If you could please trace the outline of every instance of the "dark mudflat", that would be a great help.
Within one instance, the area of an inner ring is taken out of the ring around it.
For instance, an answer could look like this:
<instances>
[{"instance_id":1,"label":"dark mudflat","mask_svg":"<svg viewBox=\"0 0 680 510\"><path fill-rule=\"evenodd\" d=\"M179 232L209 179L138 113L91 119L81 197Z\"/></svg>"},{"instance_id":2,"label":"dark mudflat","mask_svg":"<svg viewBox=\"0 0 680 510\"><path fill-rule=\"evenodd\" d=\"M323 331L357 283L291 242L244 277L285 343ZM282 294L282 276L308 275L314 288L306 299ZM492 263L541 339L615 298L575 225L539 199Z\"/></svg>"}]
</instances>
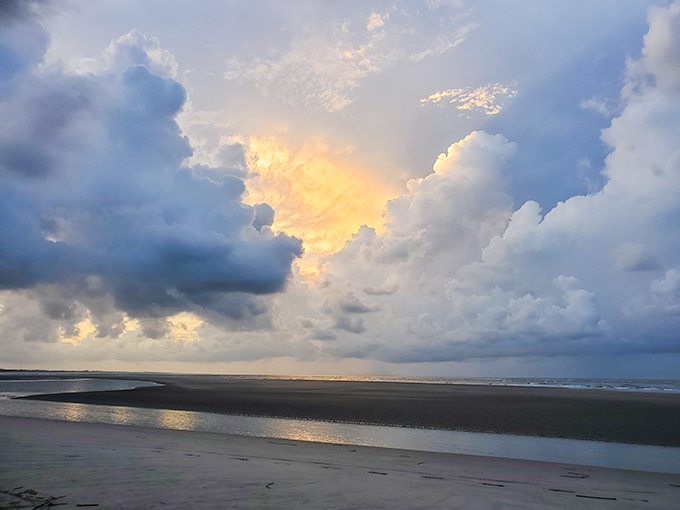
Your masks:
<instances>
[{"instance_id":1,"label":"dark mudflat","mask_svg":"<svg viewBox=\"0 0 680 510\"><path fill-rule=\"evenodd\" d=\"M412 383L225 378L221 376L178 375L143 376L131 373L129 378L153 380L166 386L117 391L61 394L26 397L34 399L104 405L168 409L215 413L325 420L331 421L525 435L669 446L680 446L680 395L672 394L471 385L422 384Z\"/></svg>"}]
</instances>

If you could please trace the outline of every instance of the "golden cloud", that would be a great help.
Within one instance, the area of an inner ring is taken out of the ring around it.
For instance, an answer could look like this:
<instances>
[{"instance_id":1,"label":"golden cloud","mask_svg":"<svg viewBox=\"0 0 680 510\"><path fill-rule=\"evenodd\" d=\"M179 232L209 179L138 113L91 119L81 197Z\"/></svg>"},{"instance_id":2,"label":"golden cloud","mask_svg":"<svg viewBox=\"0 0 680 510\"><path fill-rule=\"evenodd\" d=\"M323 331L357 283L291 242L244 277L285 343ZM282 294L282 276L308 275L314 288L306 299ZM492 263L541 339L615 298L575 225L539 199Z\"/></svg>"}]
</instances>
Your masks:
<instances>
[{"instance_id":1,"label":"golden cloud","mask_svg":"<svg viewBox=\"0 0 680 510\"><path fill-rule=\"evenodd\" d=\"M275 211L274 230L286 232L303 240L305 252L301 265L302 270L312 271L321 257L337 252L363 224L382 232L384 220L382 215L386 201L397 194L394 188L351 161L348 154L334 152L324 143L318 140L307 142L298 150L291 149L286 142L274 137L253 137L246 142L248 166L256 175L247 181L248 202L254 203L268 203Z\"/></svg>"},{"instance_id":2,"label":"golden cloud","mask_svg":"<svg viewBox=\"0 0 680 510\"><path fill-rule=\"evenodd\" d=\"M477 111L487 115L494 115L499 113L503 109L502 100L506 98L512 98L516 96L517 90L509 86L498 83L493 83L474 88L470 87L444 90L440 91L420 100L421 106L430 103L442 106L446 103L454 105L459 110Z\"/></svg>"}]
</instances>

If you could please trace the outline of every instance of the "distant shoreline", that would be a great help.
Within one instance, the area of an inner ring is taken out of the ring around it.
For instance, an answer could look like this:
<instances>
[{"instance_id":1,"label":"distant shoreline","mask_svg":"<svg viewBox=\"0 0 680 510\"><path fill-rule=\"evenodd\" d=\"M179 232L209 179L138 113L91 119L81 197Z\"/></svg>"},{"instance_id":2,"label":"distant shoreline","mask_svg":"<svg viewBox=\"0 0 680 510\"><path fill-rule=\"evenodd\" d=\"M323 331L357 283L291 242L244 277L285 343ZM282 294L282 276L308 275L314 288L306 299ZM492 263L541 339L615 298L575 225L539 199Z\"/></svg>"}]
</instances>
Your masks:
<instances>
[{"instance_id":1,"label":"distant shoreline","mask_svg":"<svg viewBox=\"0 0 680 510\"><path fill-rule=\"evenodd\" d=\"M531 388L559 388L579 390L597 390L654 393L672 393L680 395L680 379L618 378L547 377L456 377L434 376L356 375L304 375L240 374L216 374L157 372L130 372L47 370L0 369L0 381L11 379L21 380L82 378L89 379L111 379L155 381L157 379L197 377L225 380L323 381L346 382L380 382L403 383L459 385L488 386L513 386Z\"/></svg>"},{"instance_id":2,"label":"distant shoreline","mask_svg":"<svg viewBox=\"0 0 680 510\"><path fill-rule=\"evenodd\" d=\"M149 380L165 386L116 391L58 394L23 397L29 399L90 404L299 419L421 428L428 428L666 446L680 447L680 395L675 393L635 392L539 387L438 384L394 382L335 381L308 379L238 378L204 375L93 373L87 375L99 377Z\"/></svg>"}]
</instances>

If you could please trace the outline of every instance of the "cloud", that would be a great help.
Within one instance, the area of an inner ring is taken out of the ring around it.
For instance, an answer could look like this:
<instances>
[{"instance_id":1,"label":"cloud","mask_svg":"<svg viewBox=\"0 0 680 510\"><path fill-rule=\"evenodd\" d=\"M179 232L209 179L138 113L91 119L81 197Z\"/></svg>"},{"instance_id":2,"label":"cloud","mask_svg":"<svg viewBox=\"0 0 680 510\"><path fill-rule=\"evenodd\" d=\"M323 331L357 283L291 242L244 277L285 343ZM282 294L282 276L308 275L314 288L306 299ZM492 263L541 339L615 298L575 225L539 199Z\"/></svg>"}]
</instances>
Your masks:
<instances>
[{"instance_id":1,"label":"cloud","mask_svg":"<svg viewBox=\"0 0 680 510\"><path fill-rule=\"evenodd\" d=\"M454 105L455 109L479 112L485 115L496 115L503 109L502 100L508 98L512 98L517 95L517 90L509 86L498 83L492 83L478 87L469 87L444 90L430 95L426 98L420 100L421 105L425 105L429 103L441 106L447 106L443 103Z\"/></svg>"},{"instance_id":2,"label":"cloud","mask_svg":"<svg viewBox=\"0 0 680 510\"><path fill-rule=\"evenodd\" d=\"M3 19L0 36L0 295L3 360L27 364L63 360L83 367L140 366L200 368L200 363L262 360L248 369L278 372L292 360L362 359L353 366L396 369L385 362L415 363L397 370L523 369L530 359L539 372L564 365L580 374L587 358L618 362L655 359L668 366L678 350L679 221L678 3L651 10L642 55L619 67L639 28L634 2L605 24L615 35L599 40L606 15L586 2L563 13L565 29L556 34L540 12L523 9L463 11L462 1L338 5L331 15L316 3L295 4L285 19L273 2L271 12L243 12L260 25L214 30L204 38L178 23L182 45L163 34L163 24L139 23L156 28L178 60L155 39L134 31L115 38L98 58L75 60L63 38L44 59L49 40L33 6ZM578 195L560 184L573 170L570 157L588 172L588 194ZM302 247L301 238L316 274L291 266ZM525 35L506 48L508 14ZM626 72L620 96L604 85ZM227 85L214 66L230 56ZM604 52L603 66L584 66L595 50ZM478 114L440 115L430 104ZM489 85L448 90L454 70L457 82ZM575 45L553 43L572 38L575 27L586 27ZM523 93L510 103L513 79L521 79ZM443 151L430 170L422 160ZM54 21L54 34L74 32ZM602 110L597 120L581 108ZM610 121L599 140L591 134ZM185 56L201 55L186 69ZM88 38L79 33L78 52ZM504 115L488 115L507 105ZM594 79L581 80L585 68Z\"/></svg>"},{"instance_id":3,"label":"cloud","mask_svg":"<svg viewBox=\"0 0 680 510\"><path fill-rule=\"evenodd\" d=\"M680 4L676 1L668 7L653 7L649 13L650 29L644 39L643 54L645 58L641 62L645 70L654 76L656 87L667 92L680 93L680 32L677 27L680 19Z\"/></svg>"},{"instance_id":4,"label":"cloud","mask_svg":"<svg viewBox=\"0 0 680 510\"><path fill-rule=\"evenodd\" d=\"M175 120L187 97L184 88L172 78L176 69L175 59L154 40L134 31L114 41L86 75L59 66L37 67L35 54L23 51L36 33L33 20L13 15L13 30L21 31L21 37L1 37L2 52L25 59L0 84L0 225L0 289L12 290L37 299L45 317L69 325L70 331L89 316L102 336L124 331L125 316L160 320L188 310L216 321L259 321L267 306L256 296L281 291L289 277L293 260L301 254L301 241L281 233L273 234L267 226L273 219L273 210L264 203L254 207L243 204L244 181L230 169L184 166L192 150ZM189 324L185 318L168 324ZM29 330L22 336L33 338Z\"/></svg>"},{"instance_id":5,"label":"cloud","mask_svg":"<svg viewBox=\"0 0 680 510\"><path fill-rule=\"evenodd\" d=\"M10 23L14 21L26 21L36 16L38 7L42 4L45 3L44 0L5 0L0 3L0 23Z\"/></svg>"},{"instance_id":6,"label":"cloud","mask_svg":"<svg viewBox=\"0 0 680 510\"><path fill-rule=\"evenodd\" d=\"M353 93L367 77L380 73L400 63L420 60L443 53L461 43L475 25L462 23L457 16L440 16L437 30L417 31L427 14L405 2L397 2L382 13L370 12L360 21L346 18L318 21L318 27L308 28L292 40L288 48L283 51L276 48L274 57L259 57L247 62L237 58L228 59L225 76L226 80L253 85L265 96L276 97L292 106L318 108L331 112L340 112L353 102Z\"/></svg>"},{"instance_id":7,"label":"cloud","mask_svg":"<svg viewBox=\"0 0 680 510\"><path fill-rule=\"evenodd\" d=\"M384 17L377 13L373 12L369 17L368 22L366 28L369 30L374 30L385 25L385 18L389 18L389 14Z\"/></svg>"},{"instance_id":8,"label":"cloud","mask_svg":"<svg viewBox=\"0 0 680 510\"><path fill-rule=\"evenodd\" d=\"M616 260L616 264L618 268L629 271L649 271L662 269L656 258L644 245L637 243L624 242L613 250L613 254Z\"/></svg>"},{"instance_id":9,"label":"cloud","mask_svg":"<svg viewBox=\"0 0 680 510\"><path fill-rule=\"evenodd\" d=\"M376 305L370 305L363 302L358 298L350 291L340 302L340 307L343 312L351 314L361 314L373 312L380 310Z\"/></svg>"},{"instance_id":10,"label":"cloud","mask_svg":"<svg viewBox=\"0 0 680 510\"><path fill-rule=\"evenodd\" d=\"M668 270L661 278L654 280L650 285L650 290L654 301L661 313L677 315L680 314L680 269L673 268Z\"/></svg>"},{"instance_id":11,"label":"cloud","mask_svg":"<svg viewBox=\"0 0 680 510\"><path fill-rule=\"evenodd\" d=\"M340 249L349 237L365 224L381 229L383 221L382 215L384 202L396 193L392 187L353 163L351 154L333 149L321 140L311 140L296 150L282 137L252 137L244 143L247 159L251 174L247 180L247 197L254 202L266 201L277 211L272 223L273 230L286 232L304 240L305 252L302 264L310 270L316 267L319 256L327 255Z\"/></svg>"},{"instance_id":12,"label":"cloud","mask_svg":"<svg viewBox=\"0 0 680 510\"><path fill-rule=\"evenodd\" d=\"M380 311L361 315L361 324L350 323L337 307L331 309L337 340L319 346L321 352L331 356L369 358L391 361L442 361L533 356L587 356L595 354L678 352L680 247L677 231L680 219L680 111L674 79L677 36L680 31L677 2L664 10L650 12L650 28L641 59L630 63L620 113L602 133L602 140L611 148L603 171L607 183L596 193L569 198L544 214L533 200L514 209L503 170L518 148L499 135L475 132L453 145L436 160L432 174L409 182L407 193L388 202L385 233L362 228L343 249L327 260L324 276L330 284L315 291L327 297L341 292L358 296L364 288Z\"/></svg>"},{"instance_id":13,"label":"cloud","mask_svg":"<svg viewBox=\"0 0 680 510\"><path fill-rule=\"evenodd\" d=\"M333 326L334 329L340 329L353 334L359 334L365 332L365 319L362 317L353 317L346 315L340 315L336 317L335 322Z\"/></svg>"},{"instance_id":14,"label":"cloud","mask_svg":"<svg viewBox=\"0 0 680 510\"><path fill-rule=\"evenodd\" d=\"M580 105L581 109L589 110L594 112L605 117L611 118L615 112L613 107L609 105L607 99L601 99L593 97L582 101Z\"/></svg>"},{"instance_id":15,"label":"cloud","mask_svg":"<svg viewBox=\"0 0 680 510\"><path fill-rule=\"evenodd\" d=\"M305 105L320 106L329 112L340 111L352 102L349 95L363 77L378 71L379 67L366 54L370 46L364 45L355 48L353 44L343 40L345 27L337 26L331 29L337 41L327 42L324 36L318 34L293 43L289 51L278 59L257 59L251 63L244 63L235 59L229 61L225 79L252 83L266 96L276 96L293 105Z\"/></svg>"},{"instance_id":16,"label":"cloud","mask_svg":"<svg viewBox=\"0 0 680 510\"><path fill-rule=\"evenodd\" d=\"M44 2L25 0L6 0L0 3L0 63L0 85L40 62L49 42L49 36L38 20L40 7Z\"/></svg>"},{"instance_id":17,"label":"cloud","mask_svg":"<svg viewBox=\"0 0 680 510\"><path fill-rule=\"evenodd\" d=\"M173 55L161 46L158 37L149 37L134 29L110 43L101 56L97 58L83 59L78 60L71 65L81 74L114 72L121 73L132 66L137 65L142 65L155 75L165 78L176 78L178 65Z\"/></svg>"}]
</instances>

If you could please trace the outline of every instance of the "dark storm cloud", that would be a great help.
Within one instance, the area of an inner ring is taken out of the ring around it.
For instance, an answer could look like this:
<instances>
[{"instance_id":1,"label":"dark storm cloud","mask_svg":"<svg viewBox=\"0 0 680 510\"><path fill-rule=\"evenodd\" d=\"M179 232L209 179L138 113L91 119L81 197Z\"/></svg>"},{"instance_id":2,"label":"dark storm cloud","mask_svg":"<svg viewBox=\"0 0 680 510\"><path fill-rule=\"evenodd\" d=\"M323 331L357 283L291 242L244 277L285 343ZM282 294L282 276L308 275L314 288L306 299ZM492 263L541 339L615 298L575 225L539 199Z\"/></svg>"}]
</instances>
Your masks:
<instances>
[{"instance_id":1,"label":"dark storm cloud","mask_svg":"<svg viewBox=\"0 0 680 510\"><path fill-rule=\"evenodd\" d=\"M273 211L265 203L253 208L240 201L246 186L235 171L202 167L186 168L182 163L193 151L174 118L186 100L185 90L176 80L153 73L151 57L144 51L145 36L135 33L121 38L123 57L111 61L131 63L119 72L115 69L83 76L54 71L41 73L26 65L16 67L20 72L0 86L0 205L0 289L24 289L46 284L56 284L73 289L69 298L89 302L102 296L112 296L116 307L136 317L159 317L188 309L198 313L203 309L235 319L262 314L265 306L251 294L268 294L283 289L293 260L302 253L299 240L261 228L273 219ZM50 318L74 314L68 302L51 301L42 304ZM3 16L21 20L25 11L13 2L4 6ZM98 279L98 297L84 291L88 277ZM0 40L6 50L16 40L6 38ZM116 44L109 47L109 57L115 57ZM29 28L23 35L22 42L33 33Z\"/></svg>"},{"instance_id":2,"label":"dark storm cloud","mask_svg":"<svg viewBox=\"0 0 680 510\"><path fill-rule=\"evenodd\" d=\"M36 7L44 2L14 0L0 0L0 84L9 80L32 65L40 61L49 41L47 33L37 21Z\"/></svg>"},{"instance_id":3,"label":"dark storm cloud","mask_svg":"<svg viewBox=\"0 0 680 510\"><path fill-rule=\"evenodd\" d=\"M253 222L253 227L260 232L263 226L272 226L274 219L274 211L272 207L265 203L260 204L256 204L254 207L256 213L255 218Z\"/></svg>"},{"instance_id":4,"label":"dark storm cloud","mask_svg":"<svg viewBox=\"0 0 680 510\"><path fill-rule=\"evenodd\" d=\"M0 0L0 23L7 23L13 21L24 21L34 16L35 14L36 7L46 2L39 0Z\"/></svg>"}]
</instances>

